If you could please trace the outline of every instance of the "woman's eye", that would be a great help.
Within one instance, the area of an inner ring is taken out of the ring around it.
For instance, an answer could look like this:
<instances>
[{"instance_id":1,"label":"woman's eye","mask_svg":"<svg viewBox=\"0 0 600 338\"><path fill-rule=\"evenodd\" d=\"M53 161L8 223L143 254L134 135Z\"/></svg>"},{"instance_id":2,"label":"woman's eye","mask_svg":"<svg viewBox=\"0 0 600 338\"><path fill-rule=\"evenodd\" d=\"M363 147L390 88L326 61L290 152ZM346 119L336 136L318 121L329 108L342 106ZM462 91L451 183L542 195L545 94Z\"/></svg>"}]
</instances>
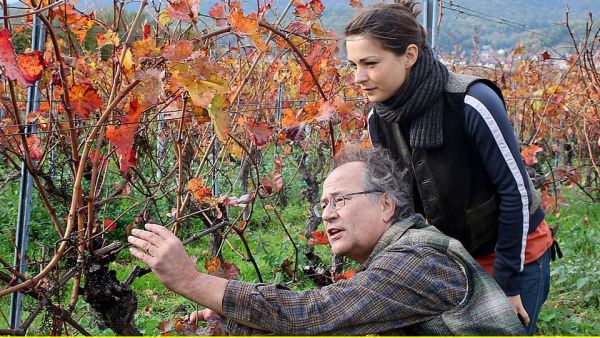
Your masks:
<instances>
[{"instance_id":1,"label":"woman's eye","mask_svg":"<svg viewBox=\"0 0 600 338\"><path fill-rule=\"evenodd\" d=\"M368 62L365 64L369 67L373 67L378 64L377 63L377 62Z\"/></svg>"}]
</instances>

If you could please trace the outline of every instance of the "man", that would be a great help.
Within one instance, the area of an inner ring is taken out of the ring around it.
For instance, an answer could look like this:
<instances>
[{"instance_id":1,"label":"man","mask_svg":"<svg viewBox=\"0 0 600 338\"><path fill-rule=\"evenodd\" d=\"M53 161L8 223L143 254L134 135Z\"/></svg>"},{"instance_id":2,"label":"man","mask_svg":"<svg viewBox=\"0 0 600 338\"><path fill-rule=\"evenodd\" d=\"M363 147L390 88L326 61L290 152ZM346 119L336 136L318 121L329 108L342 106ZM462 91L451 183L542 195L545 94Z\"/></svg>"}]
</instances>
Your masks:
<instances>
[{"instance_id":1,"label":"man","mask_svg":"<svg viewBox=\"0 0 600 338\"><path fill-rule=\"evenodd\" d=\"M129 238L129 242L145 251L131 249L132 254L149 265L165 285L173 291L226 317L229 334L237 335L271 332L282 335L356 335L379 334L472 335L497 335L524 334L523 328L502 291L457 241L442 234L433 227L424 224L422 216L413 213L403 176L386 150L370 149L345 151L337 160L336 167L325 180L321 202L317 208L321 213L333 252L361 263L361 269L354 277L319 289L296 292L279 285L253 284L227 280L199 272L178 239L164 227L152 224L146 224L147 231L137 230Z\"/></svg>"}]
</instances>

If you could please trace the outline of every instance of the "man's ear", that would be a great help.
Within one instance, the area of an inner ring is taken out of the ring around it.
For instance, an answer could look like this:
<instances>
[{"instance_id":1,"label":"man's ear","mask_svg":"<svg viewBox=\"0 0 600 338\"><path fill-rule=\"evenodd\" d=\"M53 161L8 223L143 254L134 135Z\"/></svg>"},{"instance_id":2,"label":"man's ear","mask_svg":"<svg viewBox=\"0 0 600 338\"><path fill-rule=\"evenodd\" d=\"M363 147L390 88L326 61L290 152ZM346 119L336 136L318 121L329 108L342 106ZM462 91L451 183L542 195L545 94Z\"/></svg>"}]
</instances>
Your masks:
<instances>
[{"instance_id":1,"label":"man's ear","mask_svg":"<svg viewBox=\"0 0 600 338\"><path fill-rule=\"evenodd\" d=\"M409 44L406 49L404 56L405 56L405 67L408 69L412 68L412 67L416 62L418 58L419 54L419 48L414 44Z\"/></svg>"},{"instance_id":2,"label":"man's ear","mask_svg":"<svg viewBox=\"0 0 600 338\"><path fill-rule=\"evenodd\" d=\"M395 211L396 205L391 198L388 193L384 193L381 198L382 218L382 220L386 223L390 222L393 218Z\"/></svg>"}]
</instances>

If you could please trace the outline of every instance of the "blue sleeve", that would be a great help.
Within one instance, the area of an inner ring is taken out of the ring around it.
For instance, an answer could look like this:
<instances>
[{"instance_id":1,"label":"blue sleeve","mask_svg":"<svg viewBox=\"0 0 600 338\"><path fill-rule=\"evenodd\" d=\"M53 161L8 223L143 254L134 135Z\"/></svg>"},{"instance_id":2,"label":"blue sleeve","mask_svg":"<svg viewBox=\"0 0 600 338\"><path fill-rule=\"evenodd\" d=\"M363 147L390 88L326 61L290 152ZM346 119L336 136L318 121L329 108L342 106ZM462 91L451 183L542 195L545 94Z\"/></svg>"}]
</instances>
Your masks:
<instances>
[{"instance_id":1,"label":"blue sleeve","mask_svg":"<svg viewBox=\"0 0 600 338\"><path fill-rule=\"evenodd\" d=\"M508 296L519 295L519 272L523 269L527 236L530 229L530 212L529 208L532 196L525 166L503 102L493 89L483 83L476 83L469 89L465 98L465 108L466 128L472 142L480 154L489 176L497 191L499 198L498 237L495 249L496 258L494 262L493 277Z\"/></svg>"}]
</instances>

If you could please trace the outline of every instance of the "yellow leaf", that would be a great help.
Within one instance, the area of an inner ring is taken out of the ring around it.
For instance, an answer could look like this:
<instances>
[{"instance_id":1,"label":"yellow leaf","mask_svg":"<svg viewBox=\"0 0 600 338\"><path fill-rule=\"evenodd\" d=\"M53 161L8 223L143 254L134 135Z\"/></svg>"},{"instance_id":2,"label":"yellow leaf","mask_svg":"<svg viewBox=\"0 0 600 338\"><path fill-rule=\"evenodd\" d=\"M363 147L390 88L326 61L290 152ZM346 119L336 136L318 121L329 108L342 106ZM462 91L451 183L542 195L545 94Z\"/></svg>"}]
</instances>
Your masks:
<instances>
[{"instance_id":1,"label":"yellow leaf","mask_svg":"<svg viewBox=\"0 0 600 338\"><path fill-rule=\"evenodd\" d=\"M541 101L537 100L535 101L534 102L532 106L533 111L536 112L541 110L542 109L542 105Z\"/></svg>"},{"instance_id":2,"label":"yellow leaf","mask_svg":"<svg viewBox=\"0 0 600 338\"><path fill-rule=\"evenodd\" d=\"M102 47L106 45L111 44L117 47L120 43L120 38L117 33L109 29L105 34L98 33L96 36L97 36L98 44L98 48Z\"/></svg>"},{"instance_id":3,"label":"yellow leaf","mask_svg":"<svg viewBox=\"0 0 600 338\"><path fill-rule=\"evenodd\" d=\"M132 72L134 64L133 63L133 56L131 50L128 48L125 53L125 55L123 61L123 67L126 73L128 74Z\"/></svg>"},{"instance_id":4,"label":"yellow leaf","mask_svg":"<svg viewBox=\"0 0 600 338\"><path fill-rule=\"evenodd\" d=\"M166 27L173 21L165 9L159 14L158 19L158 21L161 27Z\"/></svg>"},{"instance_id":5,"label":"yellow leaf","mask_svg":"<svg viewBox=\"0 0 600 338\"><path fill-rule=\"evenodd\" d=\"M230 127L230 118L229 113L225 111L225 108L227 103L225 98L223 94L218 94L213 97L211 102L208 108L209 114L211 118L213 124L214 130L218 138L221 142L225 142L225 141L229 135Z\"/></svg>"},{"instance_id":6,"label":"yellow leaf","mask_svg":"<svg viewBox=\"0 0 600 338\"><path fill-rule=\"evenodd\" d=\"M563 89L562 86L558 85L554 85L556 86L549 87L546 91L546 93L550 95L554 94L558 94L563 93Z\"/></svg>"}]
</instances>

